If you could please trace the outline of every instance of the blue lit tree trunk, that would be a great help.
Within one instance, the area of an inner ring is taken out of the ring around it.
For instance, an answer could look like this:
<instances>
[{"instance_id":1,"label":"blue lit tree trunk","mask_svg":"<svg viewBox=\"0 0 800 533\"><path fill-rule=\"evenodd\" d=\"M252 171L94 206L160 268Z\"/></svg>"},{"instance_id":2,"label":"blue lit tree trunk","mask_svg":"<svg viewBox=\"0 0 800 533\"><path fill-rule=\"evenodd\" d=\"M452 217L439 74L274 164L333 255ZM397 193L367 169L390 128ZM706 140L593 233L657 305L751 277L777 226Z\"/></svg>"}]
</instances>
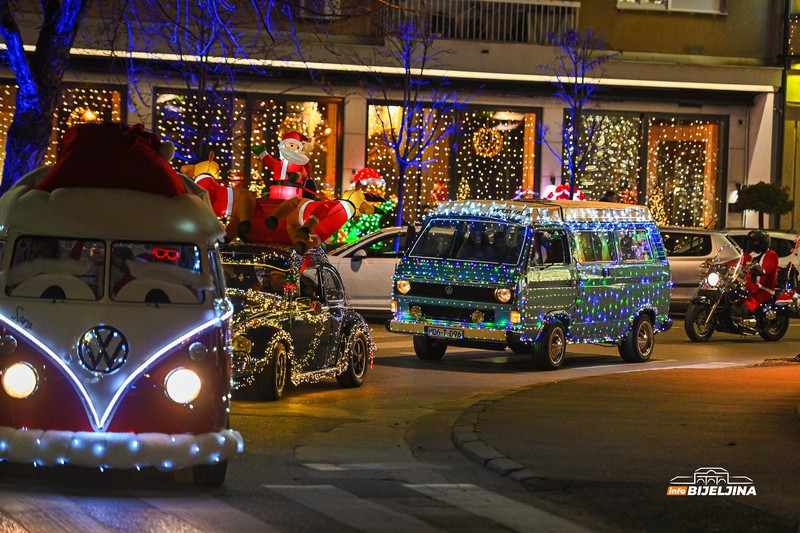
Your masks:
<instances>
[{"instance_id":1,"label":"blue lit tree trunk","mask_svg":"<svg viewBox=\"0 0 800 533\"><path fill-rule=\"evenodd\" d=\"M604 44L597 38L592 30L570 30L558 35L553 35L551 39L556 48L556 58L554 64L538 67L552 75L554 79L555 96L566 105L566 118L561 127L559 135L562 142L561 153L556 152L547 139L547 135L550 131L549 126L542 124L540 128L541 141L561 164L563 170L567 175L570 188L570 199L573 199L576 188L577 175L584 170L590 158L586 156L594 149L594 123L590 124L587 130L582 132L584 111L598 86L596 80L600 75L593 72L606 61L616 57L617 53L601 53L605 48Z\"/></svg>"},{"instance_id":2,"label":"blue lit tree trunk","mask_svg":"<svg viewBox=\"0 0 800 533\"><path fill-rule=\"evenodd\" d=\"M375 76L375 84L370 90L373 96L378 91L388 106L395 94L402 94L399 104L402 108L399 121L389 112L386 119L379 114L384 142L394 157L398 168L396 179L398 201L396 225L405 225L404 214L406 206L407 177L410 169L424 170L436 160L426 157L425 151L436 145L456 129L454 111L464 106L454 91L448 91L448 80L440 78L435 81L425 76L425 71L439 54L434 47L434 38L428 28L409 20L398 24L397 28L388 35L384 52L387 58L401 68L403 73L394 82L386 77Z\"/></svg>"},{"instance_id":3,"label":"blue lit tree trunk","mask_svg":"<svg viewBox=\"0 0 800 533\"><path fill-rule=\"evenodd\" d=\"M16 109L7 135L6 150L0 193L4 193L23 176L41 165L49 145L53 117L59 98L62 78L68 63L70 50L79 26L91 0L66 0L62 3L56 2L42 2L43 18L34 52L26 53L19 29L7 0L0 0L0 32L7 46L9 63L16 76L19 88L16 97Z\"/></svg>"}]
</instances>

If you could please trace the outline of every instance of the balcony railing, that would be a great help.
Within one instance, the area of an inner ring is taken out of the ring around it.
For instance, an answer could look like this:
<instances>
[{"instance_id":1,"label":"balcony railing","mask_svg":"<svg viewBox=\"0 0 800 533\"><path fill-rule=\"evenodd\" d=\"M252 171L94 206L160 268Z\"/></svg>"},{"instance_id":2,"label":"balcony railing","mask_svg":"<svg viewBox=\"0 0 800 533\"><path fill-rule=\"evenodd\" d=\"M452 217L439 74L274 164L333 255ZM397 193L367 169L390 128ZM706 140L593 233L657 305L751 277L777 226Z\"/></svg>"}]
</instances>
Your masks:
<instances>
[{"instance_id":1,"label":"balcony railing","mask_svg":"<svg viewBox=\"0 0 800 533\"><path fill-rule=\"evenodd\" d=\"M580 1L557 0L402 0L389 9L387 20L389 30L402 21L414 21L419 27L428 29L434 34L443 39L518 43L551 44L550 36L559 34L567 30L578 29Z\"/></svg>"}]
</instances>

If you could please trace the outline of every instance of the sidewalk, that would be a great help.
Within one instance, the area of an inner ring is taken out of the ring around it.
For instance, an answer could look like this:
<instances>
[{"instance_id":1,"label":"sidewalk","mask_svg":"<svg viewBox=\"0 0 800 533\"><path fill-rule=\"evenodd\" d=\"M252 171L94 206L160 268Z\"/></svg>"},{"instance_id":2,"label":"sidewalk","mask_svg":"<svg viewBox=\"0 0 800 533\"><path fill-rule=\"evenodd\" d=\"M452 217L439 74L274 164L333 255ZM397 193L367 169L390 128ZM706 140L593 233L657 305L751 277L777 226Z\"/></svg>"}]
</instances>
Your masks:
<instances>
[{"instance_id":1,"label":"sidewalk","mask_svg":"<svg viewBox=\"0 0 800 533\"><path fill-rule=\"evenodd\" d=\"M560 504L571 516L590 515L613 530L673 531L680 530L726 530L797 531L800 520L800 430L798 419L800 400L800 363L779 361L769 366L709 370L691 369L633 372L552 383L482 400L461 415L453 431L453 440L463 453L500 474L516 480L541 497ZM692 476L703 467L722 467L733 478L750 477L756 496L666 496L672 478Z\"/></svg>"}]
</instances>

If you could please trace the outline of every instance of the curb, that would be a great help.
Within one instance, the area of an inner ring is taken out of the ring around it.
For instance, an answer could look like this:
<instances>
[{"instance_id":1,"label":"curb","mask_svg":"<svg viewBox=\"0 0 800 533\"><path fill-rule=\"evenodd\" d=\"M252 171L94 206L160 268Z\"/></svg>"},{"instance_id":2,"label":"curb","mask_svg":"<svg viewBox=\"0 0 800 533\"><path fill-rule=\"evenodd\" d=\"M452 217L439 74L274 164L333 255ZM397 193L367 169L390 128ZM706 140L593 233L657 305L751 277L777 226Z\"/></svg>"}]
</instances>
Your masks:
<instances>
[{"instance_id":1,"label":"curb","mask_svg":"<svg viewBox=\"0 0 800 533\"><path fill-rule=\"evenodd\" d=\"M477 427L479 416L494 402L521 391L516 390L511 392L478 401L467 409L458 417L451 433L453 442L462 453L474 461L503 476L522 483L531 480L543 477L524 465L504 455L484 442L480 437L480 433Z\"/></svg>"}]
</instances>

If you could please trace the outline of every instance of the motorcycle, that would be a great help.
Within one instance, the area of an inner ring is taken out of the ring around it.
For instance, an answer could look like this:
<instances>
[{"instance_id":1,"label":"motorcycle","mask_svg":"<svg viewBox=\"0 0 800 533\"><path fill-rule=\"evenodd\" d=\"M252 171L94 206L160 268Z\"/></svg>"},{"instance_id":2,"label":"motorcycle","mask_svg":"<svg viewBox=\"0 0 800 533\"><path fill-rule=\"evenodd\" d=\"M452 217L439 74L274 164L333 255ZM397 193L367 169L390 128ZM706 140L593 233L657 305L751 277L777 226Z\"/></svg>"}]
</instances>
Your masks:
<instances>
[{"instance_id":1,"label":"motorcycle","mask_svg":"<svg viewBox=\"0 0 800 533\"><path fill-rule=\"evenodd\" d=\"M689 338L695 342L709 341L715 331L743 335L758 335L766 341L777 341L784 337L788 329L792 309L797 307L796 300L778 297L785 291L778 287L772 298L757 308L752 316L745 316L742 312L743 304L749 295L745 287L746 274L763 275L763 268L756 263L745 263L742 255L735 264L718 261L719 253L712 259L706 260L702 265L706 270L701 279L698 292L687 310L685 317L685 330Z\"/></svg>"}]
</instances>

